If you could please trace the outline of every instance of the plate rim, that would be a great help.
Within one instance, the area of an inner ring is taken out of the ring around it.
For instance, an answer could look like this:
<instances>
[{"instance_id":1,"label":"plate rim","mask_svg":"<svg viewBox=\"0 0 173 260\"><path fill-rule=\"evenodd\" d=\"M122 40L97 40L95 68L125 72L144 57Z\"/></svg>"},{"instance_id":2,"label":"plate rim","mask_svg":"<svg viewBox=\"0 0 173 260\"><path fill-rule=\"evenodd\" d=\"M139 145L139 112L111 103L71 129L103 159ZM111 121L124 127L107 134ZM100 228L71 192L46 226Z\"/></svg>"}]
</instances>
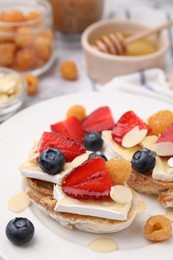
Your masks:
<instances>
[{"instance_id":1,"label":"plate rim","mask_svg":"<svg viewBox=\"0 0 173 260\"><path fill-rule=\"evenodd\" d=\"M1 129L8 128L11 123L12 122L21 117L22 117L23 114L28 113L36 108L40 107L41 106L45 106L50 102L54 102L57 100L61 99L61 100L70 98L74 96L76 98L75 99L80 97L81 96L85 96L86 98L86 94L90 96L91 95L101 96L105 98L105 96L109 97L112 92L108 93L107 91L106 93L100 92L81 92L83 93L72 94L61 96L56 97L45 100L26 108L17 113L12 117L7 120L0 125L0 133L4 130L1 130ZM143 252L142 253L144 255L140 256L140 260L144 259L148 254L148 253L152 253L156 248L158 251L158 245L155 244L154 246L153 243L151 247L150 245L150 249L147 249L147 255ZM128 256L129 259L129 260L132 259L128 254L130 253L124 251L128 251L130 250L126 250L122 251L119 251L115 252L114 251L112 255L116 253L117 258L118 256L123 258L124 256ZM128 93L121 93L119 92L116 94L131 97L137 97L140 95L136 95ZM133 260L135 256L135 255L138 256L138 252L137 255L135 253L135 251L140 251L139 253L140 255L141 249L143 250L143 248L136 248L138 249L130 249L131 252L133 252ZM94 255L94 258L92 259L97 259L95 253L94 253L88 252L87 255L87 260L90 254L91 258ZM167 107L171 107L171 105L166 103L166 102L159 100L156 101L159 103L161 103L167 105L169 106ZM102 257L105 257L105 254L101 255L102 254L98 253L99 259L102 259ZM149 100L152 101L155 99L148 97L144 97L145 100ZM161 259L160 256L163 257L162 252L161 253L158 259ZM3 253L2 253L3 256L5 254ZM109 255L111 254L110 252ZM152 246L152 250L151 248ZM1 254L1 250L0 253Z\"/></svg>"}]
</instances>

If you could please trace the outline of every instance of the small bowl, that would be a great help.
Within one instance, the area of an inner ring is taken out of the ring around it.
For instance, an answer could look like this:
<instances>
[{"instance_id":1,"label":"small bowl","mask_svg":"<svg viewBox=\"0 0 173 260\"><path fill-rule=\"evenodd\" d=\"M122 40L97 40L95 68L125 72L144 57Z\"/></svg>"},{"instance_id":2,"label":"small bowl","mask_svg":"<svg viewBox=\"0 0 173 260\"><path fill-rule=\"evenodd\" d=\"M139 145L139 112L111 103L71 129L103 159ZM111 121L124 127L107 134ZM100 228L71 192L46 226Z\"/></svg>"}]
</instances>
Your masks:
<instances>
[{"instance_id":1,"label":"small bowl","mask_svg":"<svg viewBox=\"0 0 173 260\"><path fill-rule=\"evenodd\" d=\"M0 76L1 78L1 73L6 74L12 74L16 75L19 80L20 84L20 90L15 95L11 95L9 99L5 100L3 103L1 99L0 100L0 122L2 122L4 121L11 116L16 112L17 112L22 105L25 99L26 95L26 82L22 76L22 75L13 70L1 67L0 68ZM2 97L2 94L0 90L0 97ZM1 90L1 85L0 88Z\"/></svg>"},{"instance_id":2,"label":"small bowl","mask_svg":"<svg viewBox=\"0 0 173 260\"><path fill-rule=\"evenodd\" d=\"M158 50L150 54L143 55L139 56L120 56L108 54L99 51L91 46L91 44L95 39L104 34L111 32L116 32L128 33L132 34L146 30L152 28L137 22L121 20L104 20L93 24L86 29L83 33L81 39L82 48L83 48L86 61L87 69L89 76L100 84L104 84L111 80L115 76L133 73L138 71L156 67L160 68L164 67L166 54L169 46L168 40L165 34L161 33L159 39L156 35L151 38L153 41L157 42L158 46Z\"/></svg>"}]
</instances>

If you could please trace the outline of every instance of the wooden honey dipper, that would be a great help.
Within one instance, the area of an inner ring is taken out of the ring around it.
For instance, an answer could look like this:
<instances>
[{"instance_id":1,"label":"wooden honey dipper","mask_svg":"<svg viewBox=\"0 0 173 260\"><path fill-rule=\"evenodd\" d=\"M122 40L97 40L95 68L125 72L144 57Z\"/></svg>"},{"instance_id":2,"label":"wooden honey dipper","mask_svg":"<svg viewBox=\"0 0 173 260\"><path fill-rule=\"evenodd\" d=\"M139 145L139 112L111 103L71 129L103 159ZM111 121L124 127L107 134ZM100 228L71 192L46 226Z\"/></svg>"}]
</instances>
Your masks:
<instances>
[{"instance_id":1,"label":"wooden honey dipper","mask_svg":"<svg viewBox=\"0 0 173 260\"><path fill-rule=\"evenodd\" d=\"M124 38L124 36L119 32L114 33L110 33L101 36L93 42L92 46L96 49L102 52L115 55L121 55L125 54L127 50L127 46L132 43L138 40L144 39L144 38L152 35L153 34L161 32L162 30L170 27L173 26L173 21L169 21L159 26L146 30L128 37L129 38Z\"/></svg>"}]
</instances>

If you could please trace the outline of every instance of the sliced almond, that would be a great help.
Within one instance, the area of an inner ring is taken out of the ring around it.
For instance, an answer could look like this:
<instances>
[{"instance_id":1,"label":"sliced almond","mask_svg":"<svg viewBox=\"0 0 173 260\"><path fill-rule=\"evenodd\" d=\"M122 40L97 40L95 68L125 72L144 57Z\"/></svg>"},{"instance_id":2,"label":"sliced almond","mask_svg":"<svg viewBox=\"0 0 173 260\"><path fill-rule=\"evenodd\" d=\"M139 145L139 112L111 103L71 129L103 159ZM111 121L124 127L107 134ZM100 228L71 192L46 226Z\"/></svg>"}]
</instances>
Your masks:
<instances>
[{"instance_id":1,"label":"sliced almond","mask_svg":"<svg viewBox=\"0 0 173 260\"><path fill-rule=\"evenodd\" d=\"M8 202L8 209L9 209L14 212L19 212L23 211L26 207L28 207L31 202L31 201L25 192L21 192L19 193L18 193L11 198L10 199Z\"/></svg>"},{"instance_id":2,"label":"sliced almond","mask_svg":"<svg viewBox=\"0 0 173 260\"><path fill-rule=\"evenodd\" d=\"M173 154L173 142L169 142L170 141L166 142L160 142L156 143L153 147L153 150L158 154L156 155L163 156L172 156Z\"/></svg>"},{"instance_id":3,"label":"sliced almond","mask_svg":"<svg viewBox=\"0 0 173 260\"><path fill-rule=\"evenodd\" d=\"M147 134L147 129L139 129L139 127L137 126L132 129L126 134L124 136L122 140L122 146L128 148L133 147L140 143L144 138Z\"/></svg>"},{"instance_id":4,"label":"sliced almond","mask_svg":"<svg viewBox=\"0 0 173 260\"><path fill-rule=\"evenodd\" d=\"M133 197L131 190L127 187L122 185L116 185L112 187L111 186L110 197L116 202L122 204L126 204L130 202L131 202L131 201Z\"/></svg>"},{"instance_id":5,"label":"sliced almond","mask_svg":"<svg viewBox=\"0 0 173 260\"><path fill-rule=\"evenodd\" d=\"M146 136L142 141L140 144L143 148L147 148L148 149L153 150L153 147L156 142L158 138L158 136L154 135L148 135L150 136Z\"/></svg>"},{"instance_id":6,"label":"sliced almond","mask_svg":"<svg viewBox=\"0 0 173 260\"><path fill-rule=\"evenodd\" d=\"M168 159L167 163L170 168L173 168L173 157L172 157Z\"/></svg>"}]
</instances>

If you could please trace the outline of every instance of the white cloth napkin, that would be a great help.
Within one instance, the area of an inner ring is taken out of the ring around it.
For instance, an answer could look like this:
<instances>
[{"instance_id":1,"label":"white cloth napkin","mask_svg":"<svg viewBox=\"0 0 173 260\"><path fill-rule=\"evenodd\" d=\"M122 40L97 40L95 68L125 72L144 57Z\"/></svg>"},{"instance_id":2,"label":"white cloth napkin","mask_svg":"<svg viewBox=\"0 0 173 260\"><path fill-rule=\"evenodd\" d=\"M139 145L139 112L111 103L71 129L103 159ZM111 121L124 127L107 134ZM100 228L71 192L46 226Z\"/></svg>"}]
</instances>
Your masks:
<instances>
[{"instance_id":1,"label":"white cloth napkin","mask_svg":"<svg viewBox=\"0 0 173 260\"><path fill-rule=\"evenodd\" d=\"M168 102L172 104L173 104L173 92L169 87L165 79L165 75L163 71L159 69L150 69L152 70L147 70L144 72L142 72L143 75L141 77L141 73L136 73L114 78L111 81L104 85L97 85L97 90L102 91L108 91L110 92L117 91L137 94L143 96L143 95L148 96ZM140 78L143 77L143 79Z\"/></svg>"},{"instance_id":2,"label":"white cloth napkin","mask_svg":"<svg viewBox=\"0 0 173 260\"><path fill-rule=\"evenodd\" d=\"M166 74L165 72L171 68L173 61L173 29L171 28L166 30L170 43L170 49L167 58L166 63L165 70L163 70L156 68L138 72L136 73L130 74L123 76L116 77L106 84L101 86L97 84L97 90L102 91L119 91L133 93L141 95L145 95L150 96L154 98L160 99L173 104L173 91L170 87L166 78ZM156 9L144 6L145 7L137 7L133 6L132 8L122 9L116 11L111 14L111 17L115 19L129 19L136 20L140 22L143 22L147 24L155 26L159 24L163 23L169 20L173 19L171 16L171 9L170 12L158 9Z\"/></svg>"}]
</instances>

